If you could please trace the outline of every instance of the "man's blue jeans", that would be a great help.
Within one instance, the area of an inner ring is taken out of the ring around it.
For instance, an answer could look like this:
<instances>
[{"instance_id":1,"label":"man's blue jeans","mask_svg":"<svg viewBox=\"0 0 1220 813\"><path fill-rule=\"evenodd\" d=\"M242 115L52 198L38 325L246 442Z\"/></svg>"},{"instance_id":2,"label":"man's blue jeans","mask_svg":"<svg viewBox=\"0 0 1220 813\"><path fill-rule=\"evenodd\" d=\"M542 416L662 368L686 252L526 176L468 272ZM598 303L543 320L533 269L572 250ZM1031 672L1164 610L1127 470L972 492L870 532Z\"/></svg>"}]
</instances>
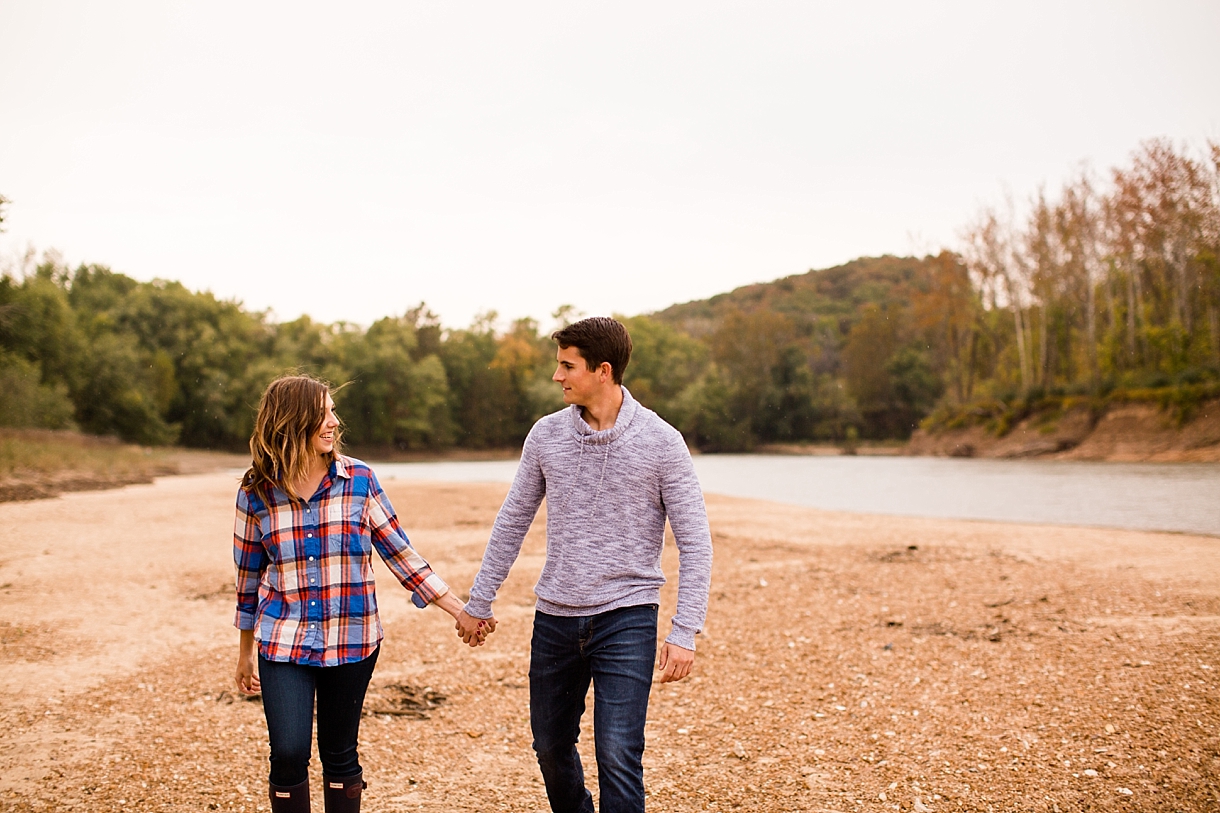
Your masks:
<instances>
[{"instance_id":1,"label":"man's blue jeans","mask_svg":"<svg viewBox=\"0 0 1220 813\"><path fill-rule=\"evenodd\" d=\"M318 749L324 774L338 779L361 773L357 745L363 702L379 653L379 648L369 657L357 662L328 667L306 666L288 662L275 662L259 657L259 669L264 710L268 726L270 749L270 783L286 788L308 780L307 768L310 760L316 694Z\"/></svg>"},{"instance_id":2,"label":"man's blue jeans","mask_svg":"<svg viewBox=\"0 0 1220 813\"><path fill-rule=\"evenodd\" d=\"M645 744L644 731L656 652L657 604L622 608L593 616L563 617L536 612L533 631L530 671L530 708L533 742L553 813L594 813L591 795L585 786L583 769L576 746L590 680L594 688L594 738L602 813L642 813L645 808L642 758Z\"/></svg>"}]
</instances>

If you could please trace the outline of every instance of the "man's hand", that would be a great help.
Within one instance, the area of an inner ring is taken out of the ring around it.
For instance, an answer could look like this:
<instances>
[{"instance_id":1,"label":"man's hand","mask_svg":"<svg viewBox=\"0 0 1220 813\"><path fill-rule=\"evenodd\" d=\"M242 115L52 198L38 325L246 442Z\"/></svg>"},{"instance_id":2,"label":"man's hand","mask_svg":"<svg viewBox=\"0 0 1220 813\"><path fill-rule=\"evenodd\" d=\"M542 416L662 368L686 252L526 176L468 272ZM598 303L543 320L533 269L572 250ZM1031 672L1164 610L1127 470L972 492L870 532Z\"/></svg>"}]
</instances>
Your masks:
<instances>
[{"instance_id":1,"label":"man's hand","mask_svg":"<svg viewBox=\"0 0 1220 813\"><path fill-rule=\"evenodd\" d=\"M691 671L695 655L694 651L666 642L661 648L658 667L661 671L660 683L665 683L677 681L687 677Z\"/></svg>"},{"instance_id":2,"label":"man's hand","mask_svg":"<svg viewBox=\"0 0 1220 813\"><path fill-rule=\"evenodd\" d=\"M456 617L455 628L459 637L466 643L472 647L482 645L488 635L495 631L497 620L493 617L486 619L480 619L469 615L464 609Z\"/></svg>"}]
</instances>

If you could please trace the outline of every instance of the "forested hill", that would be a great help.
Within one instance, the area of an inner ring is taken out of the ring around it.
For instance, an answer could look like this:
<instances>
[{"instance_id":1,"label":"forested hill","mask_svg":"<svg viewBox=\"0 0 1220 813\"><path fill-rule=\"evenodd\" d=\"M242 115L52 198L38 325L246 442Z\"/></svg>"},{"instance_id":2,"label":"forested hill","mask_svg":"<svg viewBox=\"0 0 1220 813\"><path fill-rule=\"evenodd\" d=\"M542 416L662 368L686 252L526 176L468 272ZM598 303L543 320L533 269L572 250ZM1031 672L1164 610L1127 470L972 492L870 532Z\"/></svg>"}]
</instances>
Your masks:
<instances>
[{"instance_id":1,"label":"forested hill","mask_svg":"<svg viewBox=\"0 0 1220 813\"><path fill-rule=\"evenodd\" d=\"M912 286L927 277L928 259L888 256L863 257L835 267L785 277L774 281L744 286L706 299L677 304L655 314L656 318L681 329L690 335L701 338L712 334L730 312L767 310L786 315L799 323L808 324L823 320L855 321L862 305L871 304L884 307L892 303L910 301Z\"/></svg>"},{"instance_id":2,"label":"forested hill","mask_svg":"<svg viewBox=\"0 0 1220 813\"><path fill-rule=\"evenodd\" d=\"M960 349L946 337L941 315L954 313L953 297L969 301L973 295L966 268L955 254L945 253L932 258L890 257L860 258L843 265L743 287L703 300L674 305L647 318L691 340L703 351L698 372L674 398L652 398L657 409L704 449L743 450L760 443L845 440L854 437L906 438L942 395ZM679 378L692 369L690 363L674 367Z\"/></svg>"}]
</instances>

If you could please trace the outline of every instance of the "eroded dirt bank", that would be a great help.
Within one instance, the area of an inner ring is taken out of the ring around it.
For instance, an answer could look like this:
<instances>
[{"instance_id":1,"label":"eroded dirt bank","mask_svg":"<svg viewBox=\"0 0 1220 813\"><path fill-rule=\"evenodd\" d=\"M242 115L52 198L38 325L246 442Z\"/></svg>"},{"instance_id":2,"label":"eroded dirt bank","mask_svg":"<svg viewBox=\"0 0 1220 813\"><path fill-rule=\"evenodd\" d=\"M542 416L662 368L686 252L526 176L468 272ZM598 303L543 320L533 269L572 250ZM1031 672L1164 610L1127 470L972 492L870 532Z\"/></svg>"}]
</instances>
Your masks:
<instances>
[{"instance_id":1,"label":"eroded dirt bank","mask_svg":"<svg viewBox=\"0 0 1220 813\"><path fill-rule=\"evenodd\" d=\"M904 452L913 455L1003 458L1037 458L1126 462L1220 462L1220 400L1200 404L1189 420L1179 425L1168 412L1153 404L1131 403L1112 406L1096 421L1085 406L1055 415L1038 415L1023 420L1000 438L980 424L934 433L917 430Z\"/></svg>"},{"instance_id":2,"label":"eroded dirt bank","mask_svg":"<svg viewBox=\"0 0 1220 813\"><path fill-rule=\"evenodd\" d=\"M691 680L654 689L646 761L650 811L1213 810L1220 806L1220 540L1191 536L848 515L746 500L709 497L717 557L708 623ZM150 811L265 810L265 732L259 705L233 696L230 676L235 648L229 552L234 477L212 474L165 478L152 484L0 506L0 808L7 810ZM537 524L496 607L501 627L485 648L463 648L442 612L416 610L382 569L379 592L387 635L362 736L369 811L530 811L546 809L528 735L526 678L533 581L542 562L544 538ZM390 494L417 546L455 586L469 585L505 486L389 482ZM666 572L676 573L676 555L669 549ZM670 588L661 617L673 611ZM586 764L596 773L585 736Z\"/></svg>"}]
</instances>

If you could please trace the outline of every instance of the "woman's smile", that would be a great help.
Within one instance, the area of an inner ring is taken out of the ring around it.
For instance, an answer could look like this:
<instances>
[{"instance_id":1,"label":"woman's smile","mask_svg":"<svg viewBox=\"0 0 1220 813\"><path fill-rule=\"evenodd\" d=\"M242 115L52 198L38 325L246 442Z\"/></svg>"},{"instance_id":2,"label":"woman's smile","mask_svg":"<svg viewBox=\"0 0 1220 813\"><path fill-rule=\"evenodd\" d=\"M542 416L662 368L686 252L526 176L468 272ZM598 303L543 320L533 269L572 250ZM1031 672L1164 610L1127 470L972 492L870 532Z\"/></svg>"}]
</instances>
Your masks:
<instances>
[{"instance_id":1,"label":"woman's smile","mask_svg":"<svg viewBox=\"0 0 1220 813\"><path fill-rule=\"evenodd\" d=\"M321 425L313 439L313 449L315 453L322 455L332 452L334 448L336 428L340 425L334 410L334 402L328 393L324 402L324 415Z\"/></svg>"}]
</instances>

